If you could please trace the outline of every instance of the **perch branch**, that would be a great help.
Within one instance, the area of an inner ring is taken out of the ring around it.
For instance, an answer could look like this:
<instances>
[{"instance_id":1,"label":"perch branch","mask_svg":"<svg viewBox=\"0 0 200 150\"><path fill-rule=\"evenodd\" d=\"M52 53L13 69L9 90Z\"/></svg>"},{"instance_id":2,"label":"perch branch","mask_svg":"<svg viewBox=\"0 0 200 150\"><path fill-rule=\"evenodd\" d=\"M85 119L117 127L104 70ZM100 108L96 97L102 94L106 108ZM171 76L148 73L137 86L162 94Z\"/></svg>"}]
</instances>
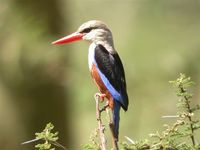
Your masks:
<instances>
[{"instance_id":1,"label":"perch branch","mask_svg":"<svg viewBox=\"0 0 200 150\"><path fill-rule=\"evenodd\" d=\"M98 124L99 138L100 136L101 146L101 150L106 150L106 140L104 130L105 132L105 128L102 122L101 115L102 110L100 110L99 103L99 96L96 96L95 94L96 108L96 116Z\"/></svg>"},{"instance_id":2,"label":"perch branch","mask_svg":"<svg viewBox=\"0 0 200 150\"><path fill-rule=\"evenodd\" d=\"M118 139L115 138L114 129L114 125L112 120L111 117L109 110L109 106L108 108L107 106L106 111L109 118L109 127L111 132L112 142L112 150L119 150L118 146L118 142L117 144L118 140Z\"/></svg>"}]
</instances>

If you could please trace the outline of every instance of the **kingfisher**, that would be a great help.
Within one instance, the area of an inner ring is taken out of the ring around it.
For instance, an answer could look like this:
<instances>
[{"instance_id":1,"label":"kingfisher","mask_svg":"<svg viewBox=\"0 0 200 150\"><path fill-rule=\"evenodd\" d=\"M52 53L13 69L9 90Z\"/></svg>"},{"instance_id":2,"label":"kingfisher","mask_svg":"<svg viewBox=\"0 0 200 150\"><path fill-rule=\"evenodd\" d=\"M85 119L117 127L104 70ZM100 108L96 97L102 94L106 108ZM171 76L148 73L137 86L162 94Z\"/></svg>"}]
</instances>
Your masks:
<instances>
[{"instance_id":1,"label":"kingfisher","mask_svg":"<svg viewBox=\"0 0 200 150\"><path fill-rule=\"evenodd\" d=\"M117 52L114 47L113 39L111 30L107 26L106 24L101 21L97 20L91 20L84 23L79 27L77 31L56 41L52 42L52 44L63 44L72 42L80 40L84 40L90 42L88 57L88 61L90 73L100 92L96 94L103 100L106 98L108 103L108 107L112 110L112 122L114 126L114 136L117 142L118 140L119 129L120 111L121 106L126 112L128 110L128 106L129 102L127 92L125 74L122 62Z\"/></svg>"}]
</instances>

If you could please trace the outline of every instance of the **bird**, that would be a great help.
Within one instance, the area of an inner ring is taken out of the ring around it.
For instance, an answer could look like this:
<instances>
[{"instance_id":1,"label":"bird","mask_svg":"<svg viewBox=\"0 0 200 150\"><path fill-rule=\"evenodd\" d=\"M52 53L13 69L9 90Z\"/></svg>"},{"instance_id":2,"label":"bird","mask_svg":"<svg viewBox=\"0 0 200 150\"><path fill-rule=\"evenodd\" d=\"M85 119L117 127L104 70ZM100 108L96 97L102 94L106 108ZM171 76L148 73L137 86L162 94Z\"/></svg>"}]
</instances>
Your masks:
<instances>
[{"instance_id":1,"label":"bird","mask_svg":"<svg viewBox=\"0 0 200 150\"><path fill-rule=\"evenodd\" d=\"M52 42L52 44L62 44L69 43L80 40L84 40L89 42L88 63L90 72L93 79L97 86L100 93L96 93L103 101L105 97L108 103L108 107L112 110L112 120L114 127L114 137L116 141L118 141L119 129L120 111L121 107L124 111L128 111L129 100L127 90L124 67L121 60L114 46L113 38L111 30L108 27L104 22L97 20L91 20L84 23L79 27L77 31L56 41Z\"/></svg>"}]
</instances>

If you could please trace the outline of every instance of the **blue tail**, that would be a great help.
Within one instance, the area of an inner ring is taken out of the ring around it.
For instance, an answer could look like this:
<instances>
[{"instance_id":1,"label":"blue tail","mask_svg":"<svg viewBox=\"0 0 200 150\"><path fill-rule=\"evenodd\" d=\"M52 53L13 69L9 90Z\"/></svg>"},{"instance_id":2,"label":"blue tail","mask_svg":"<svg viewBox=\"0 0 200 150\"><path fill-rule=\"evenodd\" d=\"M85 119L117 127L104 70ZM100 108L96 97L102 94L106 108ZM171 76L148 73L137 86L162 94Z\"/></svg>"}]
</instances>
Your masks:
<instances>
[{"instance_id":1,"label":"blue tail","mask_svg":"<svg viewBox=\"0 0 200 150\"><path fill-rule=\"evenodd\" d=\"M121 107L119 102L116 100L114 100L114 104L113 115L114 131L114 135L116 139L117 140L118 140L119 128L120 113L120 107Z\"/></svg>"}]
</instances>

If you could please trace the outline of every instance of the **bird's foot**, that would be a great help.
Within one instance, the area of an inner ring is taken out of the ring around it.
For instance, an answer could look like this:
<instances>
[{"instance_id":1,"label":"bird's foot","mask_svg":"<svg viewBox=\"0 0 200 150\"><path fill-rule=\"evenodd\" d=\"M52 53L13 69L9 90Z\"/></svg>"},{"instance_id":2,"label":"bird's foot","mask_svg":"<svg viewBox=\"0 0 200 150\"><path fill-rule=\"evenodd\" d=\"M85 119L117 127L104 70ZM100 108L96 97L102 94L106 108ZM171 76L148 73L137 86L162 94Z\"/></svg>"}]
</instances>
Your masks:
<instances>
[{"instance_id":1,"label":"bird's foot","mask_svg":"<svg viewBox=\"0 0 200 150\"><path fill-rule=\"evenodd\" d=\"M104 99L106 96L106 94L98 93L96 93L95 96L95 98L99 98L101 102L105 100Z\"/></svg>"}]
</instances>

